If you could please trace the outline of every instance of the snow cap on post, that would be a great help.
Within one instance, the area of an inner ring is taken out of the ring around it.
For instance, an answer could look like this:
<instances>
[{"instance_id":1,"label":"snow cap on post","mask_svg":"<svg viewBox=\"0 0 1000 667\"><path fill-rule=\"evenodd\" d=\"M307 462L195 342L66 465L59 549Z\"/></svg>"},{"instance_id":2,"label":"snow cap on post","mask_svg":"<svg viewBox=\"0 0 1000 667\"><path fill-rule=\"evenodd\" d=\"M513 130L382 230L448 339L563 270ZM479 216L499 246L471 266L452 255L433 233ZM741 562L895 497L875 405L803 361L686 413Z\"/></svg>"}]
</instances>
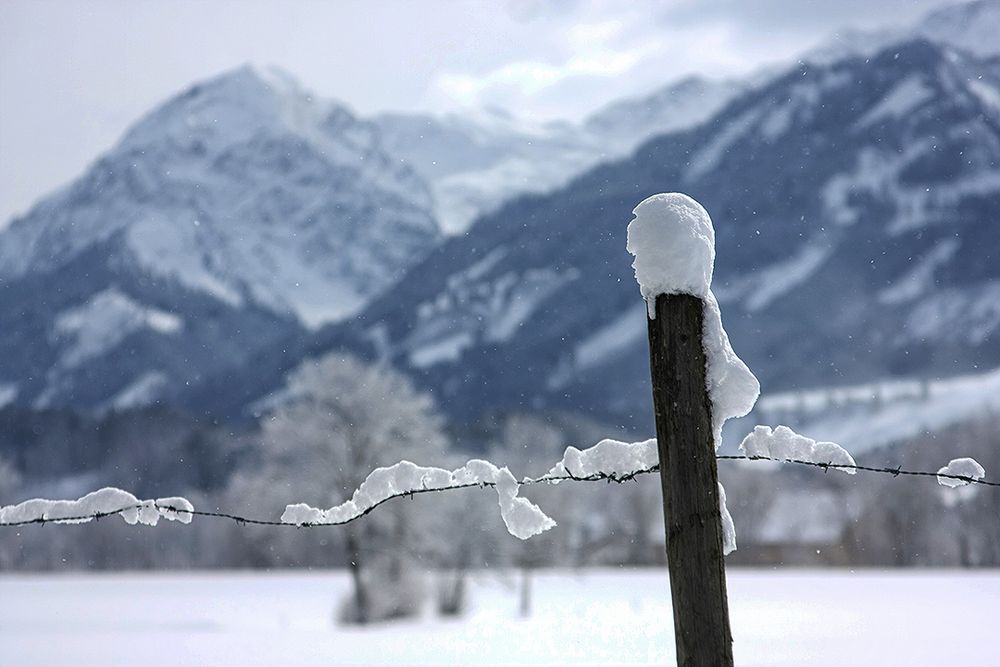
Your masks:
<instances>
[{"instance_id":1,"label":"snow cap on post","mask_svg":"<svg viewBox=\"0 0 1000 667\"><path fill-rule=\"evenodd\" d=\"M654 318L656 297L661 294L687 294L704 298L709 292L713 273L715 254L715 240L713 224L707 211L694 199L682 193L662 193L646 198L633 211L634 219L628 224L626 250L636 257L632 265L643 297L647 301L650 317Z\"/></svg>"},{"instance_id":2,"label":"snow cap on post","mask_svg":"<svg viewBox=\"0 0 1000 667\"><path fill-rule=\"evenodd\" d=\"M663 193L646 198L633 210L634 218L628 225L627 250L636 257L632 265L651 320L655 319L657 295L666 294L688 294L702 299L705 305L703 343L707 361L706 387L712 402L712 419L716 447L720 446L722 426L727 419L741 417L749 413L759 396L760 385L753 373L736 354L723 327L718 303L711 291L715 254L715 238L713 224L707 211L694 199L682 193Z\"/></svg>"}]
</instances>

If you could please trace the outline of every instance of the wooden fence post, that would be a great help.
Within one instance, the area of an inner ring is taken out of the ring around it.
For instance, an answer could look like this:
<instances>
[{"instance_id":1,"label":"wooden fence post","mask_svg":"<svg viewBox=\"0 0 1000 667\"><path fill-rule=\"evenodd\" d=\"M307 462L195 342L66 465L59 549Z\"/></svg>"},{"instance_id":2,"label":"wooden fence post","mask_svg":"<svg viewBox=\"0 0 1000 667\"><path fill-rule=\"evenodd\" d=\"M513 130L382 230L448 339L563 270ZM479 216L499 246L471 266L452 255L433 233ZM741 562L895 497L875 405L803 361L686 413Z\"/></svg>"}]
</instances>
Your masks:
<instances>
[{"instance_id":1,"label":"wooden fence post","mask_svg":"<svg viewBox=\"0 0 1000 667\"><path fill-rule=\"evenodd\" d=\"M681 667L733 667L732 638L729 619L716 462L710 399L706 387L706 357L702 342L704 304L700 298L686 294L662 295L656 296L655 319L648 320L651 372L665 521L667 552L673 610L677 663Z\"/></svg>"}]
</instances>

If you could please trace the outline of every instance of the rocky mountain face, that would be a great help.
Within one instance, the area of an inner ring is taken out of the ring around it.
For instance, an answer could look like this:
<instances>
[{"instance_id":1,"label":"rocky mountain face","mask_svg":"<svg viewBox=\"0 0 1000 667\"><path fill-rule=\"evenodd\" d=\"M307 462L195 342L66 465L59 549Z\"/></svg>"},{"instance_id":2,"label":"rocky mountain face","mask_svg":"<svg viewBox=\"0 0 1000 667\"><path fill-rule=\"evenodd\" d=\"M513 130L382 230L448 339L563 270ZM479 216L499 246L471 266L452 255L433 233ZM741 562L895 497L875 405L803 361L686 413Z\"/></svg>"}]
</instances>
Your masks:
<instances>
[{"instance_id":1,"label":"rocky mountain face","mask_svg":"<svg viewBox=\"0 0 1000 667\"><path fill-rule=\"evenodd\" d=\"M383 150L377 128L338 105L315 100L280 72L246 67L192 87L146 116L78 179L46 199L0 233L0 316L6 327L0 345L0 398L40 406L117 407L169 397L208 375L217 376L242 365L252 353L319 326L352 315L440 241L426 182Z\"/></svg>"},{"instance_id":2,"label":"rocky mountain face","mask_svg":"<svg viewBox=\"0 0 1000 667\"><path fill-rule=\"evenodd\" d=\"M512 407L564 407L612 417L625 424L647 423L649 395L644 311L625 250L625 228L634 205L655 191L682 190L701 200L716 221L718 251L715 286L734 347L760 377L766 391L902 376L947 375L1000 363L1000 264L996 256L996 213L1000 208L1000 64L921 40L894 45L872 57L851 57L826 65L805 65L735 99L704 125L650 140L627 160L598 167L552 194L516 199L476 223L467 234L445 242L353 321L321 331L301 353L345 348L388 359L416 375L452 414L469 416Z\"/></svg>"}]
</instances>

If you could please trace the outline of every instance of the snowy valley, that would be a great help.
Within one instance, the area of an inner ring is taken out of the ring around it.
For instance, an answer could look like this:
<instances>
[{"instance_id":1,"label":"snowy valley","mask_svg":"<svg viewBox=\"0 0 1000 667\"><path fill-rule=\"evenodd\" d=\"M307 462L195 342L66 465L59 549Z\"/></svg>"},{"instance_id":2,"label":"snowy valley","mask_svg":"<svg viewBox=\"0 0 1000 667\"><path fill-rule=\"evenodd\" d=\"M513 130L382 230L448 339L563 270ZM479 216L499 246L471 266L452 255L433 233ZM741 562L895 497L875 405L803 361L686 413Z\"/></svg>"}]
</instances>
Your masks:
<instances>
[{"instance_id":1,"label":"snowy valley","mask_svg":"<svg viewBox=\"0 0 1000 667\"><path fill-rule=\"evenodd\" d=\"M0 6L0 204L18 213L0 225L0 667L119 665L630 665L991 667L1000 589L1000 48L1000 0L882 0L878 3L504 2L148 2L54 3L8 0Z\"/></svg>"}]
</instances>

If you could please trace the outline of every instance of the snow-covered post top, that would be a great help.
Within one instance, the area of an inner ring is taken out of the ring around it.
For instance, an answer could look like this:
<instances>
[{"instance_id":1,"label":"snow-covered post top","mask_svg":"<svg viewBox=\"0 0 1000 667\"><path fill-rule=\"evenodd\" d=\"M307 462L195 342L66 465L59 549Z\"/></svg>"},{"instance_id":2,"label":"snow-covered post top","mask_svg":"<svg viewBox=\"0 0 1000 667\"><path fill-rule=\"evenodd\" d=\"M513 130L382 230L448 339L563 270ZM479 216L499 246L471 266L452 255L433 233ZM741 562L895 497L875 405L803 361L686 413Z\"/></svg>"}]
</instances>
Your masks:
<instances>
[{"instance_id":1,"label":"snow-covered post top","mask_svg":"<svg viewBox=\"0 0 1000 667\"><path fill-rule=\"evenodd\" d=\"M760 384L747 366L736 354L722 325L720 308L711 288L715 257L715 237L713 223L706 209L689 196L679 193L663 193L646 198L632 211L635 217L628 225L626 249L634 256L633 266L641 294L646 301L649 318L656 319L656 299L660 295L688 294L704 301L704 321L702 341L706 358L706 385L711 401L712 427L716 448L721 444L721 431L725 420L744 416L751 411L759 395Z\"/></svg>"},{"instance_id":2,"label":"snow-covered post top","mask_svg":"<svg viewBox=\"0 0 1000 667\"><path fill-rule=\"evenodd\" d=\"M633 211L634 218L627 227L627 250L636 257L632 265L643 297L647 303L650 318L655 318L655 299L659 294L688 294L700 297L706 297L710 291L715 259L715 237L713 225L708 213L697 201L682 193L664 193L651 196L640 203Z\"/></svg>"}]
</instances>

